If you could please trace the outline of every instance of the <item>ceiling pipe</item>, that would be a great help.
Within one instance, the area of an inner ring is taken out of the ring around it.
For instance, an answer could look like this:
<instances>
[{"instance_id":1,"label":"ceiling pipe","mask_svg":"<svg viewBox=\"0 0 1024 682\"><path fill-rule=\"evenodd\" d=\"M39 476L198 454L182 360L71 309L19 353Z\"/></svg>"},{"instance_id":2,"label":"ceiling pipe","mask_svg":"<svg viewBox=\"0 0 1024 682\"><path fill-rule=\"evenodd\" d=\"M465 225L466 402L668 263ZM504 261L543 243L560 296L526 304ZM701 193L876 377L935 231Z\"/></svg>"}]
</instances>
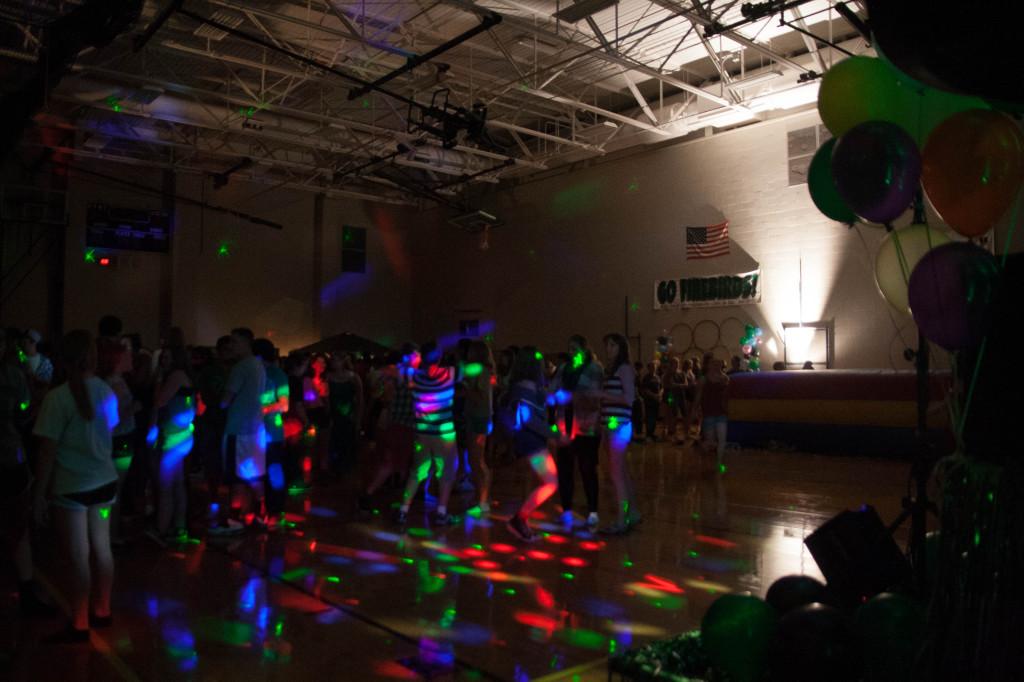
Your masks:
<instances>
[{"instance_id":1,"label":"ceiling pipe","mask_svg":"<svg viewBox=\"0 0 1024 682\"><path fill-rule=\"evenodd\" d=\"M379 140L376 136L387 130L366 124L371 130L361 131L346 124L338 123L335 117L306 114L305 119L279 112L273 106L257 112L257 119L263 126L263 130L251 130L240 128L229 132L250 137L262 137L336 153L371 158L376 155L374 150L391 145L393 150L399 142L413 140L414 136L395 136L389 140ZM246 99L228 97L218 93L209 94L220 102L199 102L166 91L139 111L126 107L120 113L158 119L214 130L226 131L222 114L232 115L237 113L224 104L244 106ZM482 158L491 157L490 153L477 156L455 149L442 149L433 145L425 145L416 150L420 162L410 159L396 158L394 163L459 176L482 169ZM80 77L64 81L58 93L76 101L104 109L108 108L105 101L108 97L123 93L129 87ZM324 140L316 132L324 125L346 131L358 141L358 147L350 147ZM171 84L159 83L168 89Z\"/></svg>"},{"instance_id":2,"label":"ceiling pipe","mask_svg":"<svg viewBox=\"0 0 1024 682\"><path fill-rule=\"evenodd\" d=\"M380 86L414 69L418 66L450 50L495 26L502 21L502 16L494 12L490 12L482 18L479 24L422 55L409 59L405 65L360 88L349 91L348 97L350 101L375 90L380 90Z\"/></svg>"}]
</instances>

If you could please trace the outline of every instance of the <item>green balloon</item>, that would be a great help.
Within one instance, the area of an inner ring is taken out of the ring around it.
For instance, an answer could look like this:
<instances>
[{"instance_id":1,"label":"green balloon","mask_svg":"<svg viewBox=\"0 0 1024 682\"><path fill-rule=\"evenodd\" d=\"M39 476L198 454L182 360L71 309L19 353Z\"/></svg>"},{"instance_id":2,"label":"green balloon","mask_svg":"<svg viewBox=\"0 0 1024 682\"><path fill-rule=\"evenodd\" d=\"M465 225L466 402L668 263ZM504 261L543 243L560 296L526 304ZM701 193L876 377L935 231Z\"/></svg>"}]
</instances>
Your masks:
<instances>
[{"instance_id":1,"label":"green balloon","mask_svg":"<svg viewBox=\"0 0 1024 682\"><path fill-rule=\"evenodd\" d=\"M902 93L901 97L895 101L900 105L893 108L890 120L904 128L922 149L930 133L941 123L955 113L972 109L990 110L992 106L982 98L953 93L937 89L920 82L903 72L879 52L879 58L891 72L893 78Z\"/></svg>"},{"instance_id":2,"label":"green balloon","mask_svg":"<svg viewBox=\"0 0 1024 682\"><path fill-rule=\"evenodd\" d=\"M831 155L837 139L833 138L824 143L817 151L813 158L808 171L808 188L813 202L822 213L833 220L851 225L858 220L856 216L843 200L836 188L831 169Z\"/></svg>"},{"instance_id":3,"label":"green balloon","mask_svg":"<svg viewBox=\"0 0 1024 682\"><path fill-rule=\"evenodd\" d=\"M925 620L925 611L921 605L904 595L892 593L882 593L859 607L855 615L854 628L860 644L864 663L865 679L869 682L886 682L911 679L914 660L923 640Z\"/></svg>"},{"instance_id":4,"label":"green balloon","mask_svg":"<svg viewBox=\"0 0 1024 682\"><path fill-rule=\"evenodd\" d=\"M753 682L762 677L765 669L769 648L776 629L778 619L775 609L762 600L752 596L726 594L716 600L706 612L701 624L701 638L709 658L715 667L725 672L736 682Z\"/></svg>"},{"instance_id":5,"label":"green balloon","mask_svg":"<svg viewBox=\"0 0 1024 682\"><path fill-rule=\"evenodd\" d=\"M980 98L949 93L922 85L921 89L913 91L908 100L910 104L896 123L905 129L915 140L920 148L923 148L931 132L940 124L954 114L973 109L991 110L990 104Z\"/></svg>"}]
</instances>

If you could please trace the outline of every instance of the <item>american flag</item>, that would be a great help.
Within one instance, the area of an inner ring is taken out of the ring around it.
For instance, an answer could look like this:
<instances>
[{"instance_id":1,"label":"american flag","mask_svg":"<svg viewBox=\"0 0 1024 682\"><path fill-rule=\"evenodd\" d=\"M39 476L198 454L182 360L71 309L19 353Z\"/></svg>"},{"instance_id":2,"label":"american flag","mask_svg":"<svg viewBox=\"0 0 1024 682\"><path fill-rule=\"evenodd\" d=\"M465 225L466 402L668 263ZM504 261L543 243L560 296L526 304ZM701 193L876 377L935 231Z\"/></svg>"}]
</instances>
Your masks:
<instances>
[{"instance_id":1,"label":"american flag","mask_svg":"<svg viewBox=\"0 0 1024 682\"><path fill-rule=\"evenodd\" d=\"M718 224L704 227L686 227L686 253L687 259L710 258L729 254L728 220Z\"/></svg>"}]
</instances>

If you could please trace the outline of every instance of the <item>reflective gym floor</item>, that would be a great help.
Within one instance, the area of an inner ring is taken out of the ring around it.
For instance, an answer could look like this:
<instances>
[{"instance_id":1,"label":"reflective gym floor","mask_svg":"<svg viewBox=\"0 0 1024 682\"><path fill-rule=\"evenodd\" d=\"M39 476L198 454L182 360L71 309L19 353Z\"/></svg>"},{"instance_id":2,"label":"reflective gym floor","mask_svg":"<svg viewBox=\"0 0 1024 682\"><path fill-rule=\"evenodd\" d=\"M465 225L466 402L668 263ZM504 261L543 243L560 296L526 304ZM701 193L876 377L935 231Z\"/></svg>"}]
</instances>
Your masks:
<instances>
[{"instance_id":1,"label":"reflective gym floor","mask_svg":"<svg viewBox=\"0 0 1024 682\"><path fill-rule=\"evenodd\" d=\"M532 521L543 536L529 546L515 541L503 524L528 488L528 471L515 464L497 470L494 496L499 503L488 518L465 518L458 526L432 529L418 501L404 531L390 522L392 490L374 514L357 513L353 492L340 483L289 496L288 524L274 533L208 541L203 537L164 551L143 537L117 555L113 628L93 631L90 645L43 645L38 638L63 626L62 620L27 624L18 619L14 591L0 595L0 678L20 681L151 680L605 680L607 654L697 627L708 604L724 591L747 591L760 596L777 577L798 572L821 577L802 540L820 524L843 509L872 503L886 522L898 515L909 464L890 460L737 450L727 452L725 475L688 446L632 445L630 461L645 521L629 536L608 538L561 526L553 498ZM49 589L59 584L60 565L44 557L42 570ZM612 519L611 486L602 478L602 517Z\"/></svg>"}]
</instances>

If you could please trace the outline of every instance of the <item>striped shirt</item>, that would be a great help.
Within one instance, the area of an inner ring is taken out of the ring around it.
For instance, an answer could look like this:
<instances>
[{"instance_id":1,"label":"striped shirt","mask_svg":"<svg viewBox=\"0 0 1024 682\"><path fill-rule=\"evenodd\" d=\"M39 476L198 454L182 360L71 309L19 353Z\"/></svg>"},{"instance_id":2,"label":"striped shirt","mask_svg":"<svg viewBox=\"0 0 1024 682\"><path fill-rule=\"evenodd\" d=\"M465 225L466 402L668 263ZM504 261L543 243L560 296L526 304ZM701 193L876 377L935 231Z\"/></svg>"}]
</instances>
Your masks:
<instances>
[{"instance_id":1,"label":"striped shirt","mask_svg":"<svg viewBox=\"0 0 1024 682\"><path fill-rule=\"evenodd\" d=\"M614 429L618 425L630 423L632 415L632 404L635 398L635 374L633 369L628 363L624 363L610 376L606 376L603 385L603 390L612 395L612 399L602 397L601 406L601 425Z\"/></svg>"},{"instance_id":2,"label":"striped shirt","mask_svg":"<svg viewBox=\"0 0 1024 682\"><path fill-rule=\"evenodd\" d=\"M405 365L398 365L398 375L395 379L395 392L390 407L390 413L391 423L404 427L415 428L416 420L413 405L413 393L409 383L415 371Z\"/></svg>"},{"instance_id":3,"label":"striped shirt","mask_svg":"<svg viewBox=\"0 0 1024 682\"><path fill-rule=\"evenodd\" d=\"M457 379L455 368L434 366L429 368L418 370L413 377L412 388L417 434L431 436L454 437L453 407L455 383Z\"/></svg>"}]
</instances>

